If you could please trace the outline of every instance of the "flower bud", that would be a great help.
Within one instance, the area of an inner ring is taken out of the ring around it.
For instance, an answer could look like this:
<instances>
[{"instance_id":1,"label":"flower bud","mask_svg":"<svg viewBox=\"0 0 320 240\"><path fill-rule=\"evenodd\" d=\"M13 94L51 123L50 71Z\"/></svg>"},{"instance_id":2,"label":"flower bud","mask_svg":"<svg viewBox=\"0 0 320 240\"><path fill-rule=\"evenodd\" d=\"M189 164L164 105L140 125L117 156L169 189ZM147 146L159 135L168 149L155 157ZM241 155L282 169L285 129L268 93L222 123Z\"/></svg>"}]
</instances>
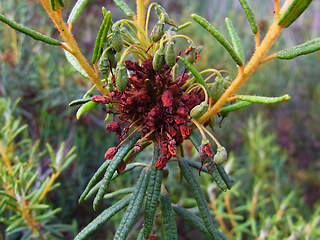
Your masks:
<instances>
[{"instance_id":1,"label":"flower bud","mask_svg":"<svg viewBox=\"0 0 320 240\"><path fill-rule=\"evenodd\" d=\"M208 107L208 106L207 102L203 102L193 108L190 113L190 115L191 117L196 119L202 116L206 111Z\"/></svg>"},{"instance_id":2,"label":"flower bud","mask_svg":"<svg viewBox=\"0 0 320 240\"><path fill-rule=\"evenodd\" d=\"M106 78L108 74L110 69L110 64L108 60L109 59L103 58L101 58L98 66L99 71L100 71Z\"/></svg>"},{"instance_id":3,"label":"flower bud","mask_svg":"<svg viewBox=\"0 0 320 240\"><path fill-rule=\"evenodd\" d=\"M127 70L124 64L123 63L119 65L119 62L118 64L117 71L116 82L116 86L119 91L124 91L127 87L128 81Z\"/></svg>"},{"instance_id":4,"label":"flower bud","mask_svg":"<svg viewBox=\"0 0 320 240\"><path fill-rule=\"evenodd\" d=\"M101 103L106 104L110 103L110 99L109 98L98 95L94 95L93 97L92 95L91 101L93 101Z\"/></svg>"},{"instance_id":5,"label":"flower bud","mask_svg":"<svg viewBox=\"0 0 320 240\"><path fill-rule=\"evenodd\" d=\"M112 147L108 149L105 154L105 158L108 159L112 159L116 153L118 149L116 148L118 147Z\"/></svg>"},{"instance_id":6,"label":"flower bud","mask_svg":"<svg viewBox=\"0 0 320 240\"><path fill-rule=\"evenodd\" d=\"M191 63L194 63L195 61L200 59L200 56L198 51L196 47L192 46L189 46L184 53L185 53L185 59Z\"/></svg>"},{"instance_id":7,"label":"flower bud","mask_svg":"<svg viewBox=\"0 0 320 240\"><path fill-rule=\"evenodd\" d=\"M120 30L118 26L116 26L113 30L112 38L111 39L113 48L118 52L120 52L122 50L123 46L123 40Z\"/></svg>"},{"instance_id":8,"label":"flower bud","mask_svg":"<svg viewBox=\"0 0 320 240\"><path fill-rule=\"evenodd\" d=\"M213 103L217 102L217 100L221 97L224 92L224 78L220 76L217 76L215 79L215 81L212 85L209 91L210 95L211 98Z\"/></svg>"},{"instance_id":9,"label":"flower bud","mask_svg":"<svg viewBox=\"0 0 320 240\"><path fill-rule=\"evenodd\" d=\"M164 63L164 59L165 53L164 55L164 50L163 46L160 46L160 47L155 53L153 60L153 67L155 71L158 71L162 69Z\"/></svg>"},{"instance_id":10,"label":"flower bud","mask_svg":"<svg viewBox=\"0 0 320 240\"><path fill-rule=\"evenodd\" d=\"M115 121L113 121L109 122L106 126L106 130L110 132L119 132L120 130L120 123Z\"/></svg>"},{"instance_id":11,"label":"flower bud","mask_svg":"<svg viewBox=\"0 0 320 240\"><path fill-rule=\"evenodd\" d=\"M214 154L214 158L213 161L217 164L221 164L227 160L227 152L225 148L221 146L220 145L217 149L217 151L215 155Z\"/></svg>"},{"instance_id":12,"label":"flower bud","mask_svg":"<svg viewBox=\"0 0 320 240\"><path fill-rule=\"evenodd\" d=\"M210 148L211 146L211 142L210 144L207 140L205 144L203 141L199 149L199 153L200 161L203 162L209 157L210 158L212 158L212 152Z\"/></svg>"},{"instance_id":13,"label":"flower bud","mask_svg":"<svg viewBox=\"0 0 320 240\"><path fill-rule=\"evenodd\" d=\"M164 34L164 27L165 23L163 21L159 20L154 27L151 33L150 38L151 38L153 42L158 42Z\"/></svg>"},{"instance_id":14,"label":"flower bud","mask_svg":"<svg viewBox=\"0 0 320 240\"><path fill-rule=\"evenodd\" d=\"M165 57L165 61L169 67L173 67L175 65L176 61L176 52L174 48L174 43L173 41L169 41L166 46L165 48L165 52L164 57Z\"/></svg>"}]
</instances>

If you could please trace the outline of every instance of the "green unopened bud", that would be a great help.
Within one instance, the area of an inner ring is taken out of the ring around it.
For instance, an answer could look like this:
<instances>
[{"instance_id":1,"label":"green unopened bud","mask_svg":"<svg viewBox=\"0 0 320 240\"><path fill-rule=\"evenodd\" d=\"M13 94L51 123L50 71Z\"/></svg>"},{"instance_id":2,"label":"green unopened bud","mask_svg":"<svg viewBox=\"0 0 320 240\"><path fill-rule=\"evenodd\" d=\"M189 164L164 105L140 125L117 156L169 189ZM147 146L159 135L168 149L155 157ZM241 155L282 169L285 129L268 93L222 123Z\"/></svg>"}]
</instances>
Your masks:
<instances>
[{"instance_id":1,"label":"green unopened bud","mask_svg":"<svg viewBox=\"0 0 320 240\"><path fill-rule=\"evenodd\" d=\"M217 100L221 97L224 92L224 78L220 76L217 76L214 83L212 85L209 91L210 92L210 96L212 100L213 103L217 102Z\"/></svg>"},{"instance_id":2,"label":"green unopened bud","mask_svg":"<svg viewBox=\"0 0 320 240\"><path fill-rule=\"evenodd\" d=\"M118 52L120 52L122 50L123 46L123 40L119 26L116 26L113 30L112 38L111 39L113 48Z\"/></svg>"},{"instance_id":3,"label":"green unopened bud","mask_svg":"<svg viewBox=\"0 0 320 240\"><path fill-rule=\"evenodd\" d=\"M225 148L221 146L220 145L217 149L217 151L215 155L214 156L213 160L215 163L219 165L220 164L221 164L227 160L227 152Z\"/></svg>"},{"instance_id":4,"label":"green unopened bud","mask_svg":"<svg viewBox=\"0 0 320 240\"><path fill-rule=\"evenodd\" d=\"M164 27L165 23L163 21L159 20L154 27L151 33L150 38L151 38L153 42L158 42L164 34Z\"/></svg>"},{"instance_id":5,"label":"green unopened bud","mask_svg":"<svg viewBox=\"0 0 320 240\"><path fill-rule=\"evenodd\" d=\"M118 64L117 68L116 85L117 89L121 91L124 91L127 87L128 81L127 70L124 64L125 63L119 64Z\"/></svg>"},{"instance_id":6,"label":"green unopened bud","mask_svg":"<svg viewBox=\"0 0 320 240\"><path fill-rule=\"evenodd\" d=\"M117 65L117 60L115 55L116 53L115 49L111 48L112 49L109 49L106 53L107 58L110 63L112 68L115 68Z\"/></svg>"},{"instance_id":7,"label":"green unopened bud","mask_svg":"<svg viewBox=\"0 0 320 240\"><path fill-rule=\"evenodd\" d=\"M158 71L162 69L163 65L165 60L164 59L165 53L164 55L164 50L163 46L160 46L160 47L155 53L153 60L153 67L155 71Z\"/></svg>"},{"instance_id":8,"label":"green unopened bud","mask_svg":"<svg viewBox=\"0 0 320 240\"><path fill-rule=\"evenodd\" d=\"M208 107L208 106L207 102L202 102L202 103L196 106L191 110L190 115L192 118L196 119L202 116L206 111Z\"/></svg>"},{"instance_id":9,"label":"green unopened bud","mask_svg":"<svg viewBox=\"0 0 320 240\"><path fill-rule=\"evenodd\" d=\"M105 78L108 74L110 69L110 64L108 60L109 59L103 58L105 59L101 58L98 66L99 70L104 76Z\"/></svg>"},{"instance_id":10,"label":"green unopened bud","mask_svg":"<svg viewBox=\"0 0 320 240\"><path fill-rule=\"evenodd\" d=\"M165 10L161 5L157 4L155 7L156 14L158 15L159 19L160 19L166 23L169 21L169 16Z\"/></svg>"},{"instance_id":11,"label":"green unopened bud","mask_svg":"<svg viewBox=\"0 0 320 240\"><path fill-rule=\"evenodd\" d=\"M107 87L106 87L109 92L111 92L113 90L114 86L111 79L109 79L108 82Z\"/></svg>"},{"instance_id":12,"label":"green unopened bud","mask_svg":"<svg viewBox=\"0 0 320 240\"><path fill-rule=\"evenodd\" d=\"M175 65L176 61L176 52L174 48L174 42L170 41L169 41L166 46L165 49L165 61L169 67L173 67Z\"/></svg>"}]
</instances>

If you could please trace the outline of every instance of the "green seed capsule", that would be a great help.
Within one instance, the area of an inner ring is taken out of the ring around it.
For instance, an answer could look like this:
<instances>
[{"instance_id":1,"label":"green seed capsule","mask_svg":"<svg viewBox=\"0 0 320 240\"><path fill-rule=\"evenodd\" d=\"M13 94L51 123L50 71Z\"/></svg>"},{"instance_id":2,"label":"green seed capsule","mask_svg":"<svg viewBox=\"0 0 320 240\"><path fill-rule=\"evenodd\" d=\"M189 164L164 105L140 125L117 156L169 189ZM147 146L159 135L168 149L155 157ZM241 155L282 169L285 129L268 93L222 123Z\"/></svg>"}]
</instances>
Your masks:
<instances>
[{"instance_id":1,"label":"green seed capsule","mask_svg":"<svg viewBox=\"0 0 320 240\"><path fill-rule=\"evenodd\" d=\"M221 164L227 160L227 152L225 148L221 146L220 145L217 149L217 151L215 155L214 154L214 158L213 161L217 164L219 164L217 165Z\"/></svg>"},{"instance_id":2,"label":"green seed capsule","mask_svg":"<svg viewBox=\"0 0 320 240\"><path fill-rule=\"evenodd\" d=\"M108 60L106 59L100 59L100 61L98 67L100 72L106 77L108 74L110 69L110 65Z\"/></svg>"},{"instance_id":3,"label":"green seed capsule","mask_svg":"<svg viewBox=\"0 0 320 240\"><path fill-rule=\"evenodd\" d=\"M159 20L154 27L151 33L150 38L151 38L153 42L158 42L164 34L164 27L165 23L163 21Z\"/></svg>"},{"instance_id":4,"label":"green seed capsule","mask_svg":"<svg viewBox=\"0 0 320 240\"><path fill-rule=\"evenodd\" d=\"M167 12L165 10L161 5L157 4L155 7L156 14L158 15L159 19L162 19L166 24L169 20L169 16Z\"/></svg>"},{"instance_id":5,"label":"green seed capsule","mask_svg":"<svg viewBox=\"0 0 320 240\"><path fill-rule=\"evenodd\" d=\"M113 90L114 86L111 80L109 78L107 86L107 90L110 92Z\"/></svg>"},{"instance_id":6,"label":"green seed capsule","mask_svg":"<svg viewBox=\"0 0 320 240\"><path fill-rule=\"evenodd\" d=\"M117 89L121 91L124 91L127 87L128 81L127 70L123 62L122 64L120 64L117 68L116 85Z\"/></svg>"},{"instance_id":7,"label":"green seed capsule","mask_svg":"<svg viewBox=\"0 0 320 240\"><path fill-rule=\"evenodd\" d=\"M217 76L214 83L213 84L210 89L210 96L212 100L213 103L217 102L217 100L221 97L224 92L224 78L220 76Z\"/></svg>"},{"instance_id":8,"label":"green seed capsule","mask_svg":"<svg viewBox=\"0 0 320 240\"><path fill-rule=\"evenodd\" d=\"M174 43L173 41L169 41L166 46L165 49L165 61L169 67L173 67L175 65L176 61L176 52L174 48Z\"/></svg>"},{"instance_id":9,"label":"green seed capsule","mask_svg":"<svg viewBox=\"0 0 320 240\"><path fill-rule=\"evenodd\" d=\"M208 107L208 106L207 102L202 102L202 103L196 106L191 110L190 115L191 117L196 119L202 116L206 111Z\"/></svg>"},{"instance_id":10,"label":"green seed capsule","mask_svg":"<svg viewBox=\"0 0 320 240\"><path fill-rule=\"evenodd\" d=\"M119 28L118 26L113 29L112 39L111 37L112 43L112 45L114 49L118 52L120 52L122 50L123 46L123 39Z\"/></svg>"},{"instance_id":11,"label":"green seed capsule","mask_svg":"<svg viewBox=\"0 0 320 240\"><path fill-rule=\"evenodd\" d=\"M153 60L153 67L155 71L158 71L162 69L165 59L165 55L163 46L160 46L160 47L155 53Z\"/></svg>"}]
</instances>

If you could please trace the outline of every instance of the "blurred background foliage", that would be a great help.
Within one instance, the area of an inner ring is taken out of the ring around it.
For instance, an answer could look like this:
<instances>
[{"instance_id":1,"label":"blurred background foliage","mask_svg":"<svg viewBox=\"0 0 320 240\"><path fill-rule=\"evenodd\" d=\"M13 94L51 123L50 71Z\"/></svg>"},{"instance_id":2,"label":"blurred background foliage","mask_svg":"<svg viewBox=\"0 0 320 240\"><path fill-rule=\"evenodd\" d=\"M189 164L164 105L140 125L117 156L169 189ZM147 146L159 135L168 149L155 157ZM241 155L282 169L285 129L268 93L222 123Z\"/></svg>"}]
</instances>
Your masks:
<instances>
[{"instance_id":1,"label":"blurred background foliage","mask_svg":"<svg viewBox=\"0 0 320 240\"><path fill-rule=\"evenodd\" d=\"M211 207L222 230L232 239L320 239L319 181L320 161L320 107L320 56L319 52L289 61L274 60L261 67L248 81L240 91L250 94L270 96L278 96L289 92L292 101L273 106L251 105L247 109L231 114L223 120L221 128L216 124L214 131L223 144L231 153L226 167L235 179L235 184L231 191L222 194L206 175L202 174L200 178L203 190L207 192ZM69 102L83 96L91 85L88 81L75 72L65 59L63 52L54 47L45 45L0 24L0 97L10 97L13 101L21 99L15 112L28 127L29 135L34 142L40 139L40 149L45 149L45 143L49 142L56 150L63 140L67 149L77 145L77 157L72 164L58 179L62 186L47 195L47 203L54 208L60 207L64 209L56 215L57 222L72 225L72 231L66 232L62 239L72 239L73 234L89 223L93 219L91 201L78 205L77 201L87 182L103 160L104 152L116 142L115 135L105 134L102 110L96 110L82 116L78 122L75 118L75 107L68 107ZM191 20L191 13L196 13L210 20L227 37L227 32L224 21L225 17L229 17L237 29L247 57L251 55L254 45L253 37L238 0L205 0L201 1L181 0L156 1L163 5L178 25ZM113 13L113 21L124 17L111 0L98 0L89 2L85 11L72 30L86 56L90 59L96 35L102 19L101 5ZM39 4L32 0L0 1L0 11L17 21L54 37L59 37L57 32ZM275 51L293 46L320 36L320 1L314 1L304 15L287 30L283 31L272 50ZM195 66L200 70L210 67L227 70L235 77L236 71L230 58L214 39L195 24L184 30L184 34L191 36L195 43L204 47L201 53L201 59ZM168 166L169 174L167 181L173 202L186 206L196 206L186 188L178 183L176 170ZM272 6L273 1L249 1L254 10L263 36L266 31L273 14ZM115 227L119 222L120 216L116 216L91 238L93 239L112 239ZM185 239L201 238L201 234L193 229L181 219L177 217L179 234ZM138 177L133 174L118 179L110 186L110 191L128 186ZM50 171L48 158L42 158L38 166L43 172ZM15 239L7 236L4 223L0 223L0 239ZM65 14L69 13L75 1L66 1ZM156 234L161 239L161 227ZM134 8L134 1L126 2ZM156 19L151 17L151 27ZM148 154L139 157L148 159ZM187 46L180 46L182 51Z\"/></svg>"}]
</instances>

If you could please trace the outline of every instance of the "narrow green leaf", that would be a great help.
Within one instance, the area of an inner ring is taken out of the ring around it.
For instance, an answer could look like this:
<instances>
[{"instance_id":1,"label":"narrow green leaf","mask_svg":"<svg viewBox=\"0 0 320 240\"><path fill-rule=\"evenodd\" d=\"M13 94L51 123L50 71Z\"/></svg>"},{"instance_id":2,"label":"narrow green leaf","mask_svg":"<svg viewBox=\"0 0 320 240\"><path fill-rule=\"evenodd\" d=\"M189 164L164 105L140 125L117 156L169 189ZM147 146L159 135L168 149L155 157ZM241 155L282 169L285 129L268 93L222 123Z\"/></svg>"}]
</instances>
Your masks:
<instances>
[{"instance_id":1,"label":"narrow green leaf","mask_svg":"<svg viewBox=\"0 0 320 240\"><path fill-rule=\"evenodd\" d=\"M156 146L154 148L152 165L151 170L151 176L150 181L147 192L147 196L144 214L144 223L143 232L144 236L146 239L150 236L153 224L154 216L157 207L157 203L160 195L161 185L162 181L163 171L162 169L156 169L155 164L158 159L160 154L159 148L160 147Z\"/></svg>"},{"instance_id":2,"label":"narrow green leaf","mask_svg":"<svg viewBox=\"0 0 320 240\"><path fill-rule=\"evenodd\" d=\"M29 28L14 21L7 19L4 15L0 14L0 20L8 25L12 28L29 36L36 40L38 40L46 43L52 45L61 45L61 42L57 40L44 35L36 31Z\"/></svg>"},{"instance_id":3,"label":"narrow green leaf","mask_svg":"<svg viewBox=\"0 0 320 240\"><path fill-rule=\"evenodd\" d=\"M206 228L202 219L193 213L187 210L181 206L179 205L173 205L173 209L176 214L180 216L188 222L189 224L193 226L204 234L205 234L208 239L213 240L215 239L209 234L209 233Z\"/></svg>"},{"instance_id":4,"label":"narrow green leaf","mask_svg":"<svg viewBox=\"0 0 320 240\"><path fill-rule=\"evenodd\" d=\"M166 193L161 193L160 198L160 203L162 216L163 226L163 231L165 232L164 237L165 240L173 240L178 239L177 232L177 228L174 216L174 213L172 208L170 196L169 196L168 192L164 192Z\"/></svg>"},{"instance_id":5,"label":"narrow green leaf","mask_svg":"<svg viewBox=\"0 0 320 240\"><path fill-rule=\"evenodd\" d=\"M255 34L258 32L258 28L253 11L249 5L247 1L248 0L239 0L244 10L248 20L251 27L252 32Z\"/></svg>"},{"instance_id":6,"label":"narrow green leaf","mask_svg":"<svg viewBox=\"0 0 320 240\"><path fill-rule=\"evenodd\" d=\"M106 160L99 168L95 173L93 177L90 180L82 194L79 199L79 204L84 200L90 191L95 185L99 180L99 179L105 172L107 168L111 161L110 160Z\"/></svg>"},{"instance_id":7,"label":"narrow green leaf","mask_svg":"<svg viewBox=\"0 0 320 240\"><path fill-rule=\"evenodd\" d=\"M40 221L53 217L54 215L62 210L61 208L57 208L57 209L50 211L42 215L39 215L35 217L36 222L37 221Z\"/></svg>"},{"instance_id":8,"label":"narrow green leaf","mask_svg":"<svg viewBox=\"0 0 320 240\"><path fill-rule=\"evenodd\" d=\"M11 195L5 191L4 190L0 190L0 197L2 194L1 201L4 197L8 197L7 198L12 200L16 202L17 201L16 198Z\"/></svg>"},{"instance_id":9,"label":"narrow green leaf","mask_svg":"<svg viewBox=\"0 0 320 240\"><path fill-rule=\"evenodd\" d=\"M78 233L74 240L81 240L85 239L93 232L97 230L100 226L106 222L113 216L123 209L128 205L130 200L132 196L130 195L125 197L111 206L105 210L83 229Z\"/></svg>"},{"instance_id":10,"label":"narrow green leaf","mask_svg":"<svg viewBox=\"0 0 320 240\"><path fill-rule=\"evenodd\" d=\"M7 146L10 146L11 144L15 139L18 135L26 129L28 128L28 125L24 125L20 127L16 130L15 130L13 134L8 137L7 142L6 141Z\"/></svg>"},{"instance_id":11,"label":"narrow green leaf","mask_svg":"<svg viewBox=\"0 0 320 240\"><path fill-rule=\"evenodd\" d=\"M80 65L76 58L69 52L63 49L65 54L66 58L70 64L71 64L74 69L84 77L89 79L89 76L87 74Z\"/></svg>"},{"instance_id":12,"label":"narrow green leaf","mask_svg":"<svg viewBox=\"0 0 320 240\"><path fill-rule=\"evenodd\" d=\"M197 82L204 86L207 92L209 93L209 90L202 76L201 75L196 69L189 61L185 59L180 56L177 57L185 64L185 65L191 72L194 76Z\"/></svg>"},{"instance_id":13,"label":"narrow green leaf","mask_svg":"<svg viewBox=\"0 0 320 240\"><path fill-rule=\"evenodd\" d=\"M126 3L122 0L113 0L117 6L118 7L119 7L122 12L128 17L130 17L130 18L134 16L135 14Z\"/></svg>"},{"instance_id":14,"label":"narrow green leaf","mask_svg":"<svg viewBox=\"0 0 320 240\"><path fill-rule=\"evenodd\" d=\"M76 118L79 119L81 115L88 111L92 110L94 108L99 105L99 102L91 101L90 101L86 103L81 106L78 110L76 114Z\"/></svg>"},{"instance_id":15,"label":"narrow green leaf","mask_svg":"<svg viewBox=\"0 0 320 240\"><path fill-rule=\"evenodd\" d=\"M109 193L104 196L104 199L108 199L121 195L131 193L134 191L134 188L132 187L128 188L126 188L120 189L116 191Z\"/></svg>"},{"instance_id":16,"label":"narrow green leaf","mask_svg":"<svg viewBox=\"0 0 320 240\"><path fill-rule=\"evenodd\" d=\"M208 209L208 204L199 184L198 180L196 179L189 166L184 160L180 160L179 162L179 166L181 170L183 176L187 183L189 188L197 202L200 214L204 222L204 224L209 233L214 239L219 237L218 231L215 227L213 223L212 216L211 218L209 207Z\"/></svg>"},{"instance_id":17,"label":"narrow green leaf","mask_svg":"<svg viewBox=\"0 0 320 240\"><path fill-rule=\"evenodd\" d=\"M242 60L243 63L245 63L244 53L243 50L242 45L240 41L239 37L230 19L228 18L225 19L225 20L227 28L229 32L230 37L233 45L233 47Z\"/></svg>"},{"instance_id":18,"label":"narrow green leaf","mask_svg":"<svg viewBox=\"0 0 320 240\"><path fill-rule=\"evenodd\" d=\"M223 166L219 165L216 165L217 171L218 169L219 174L223 180L223 181L226 185L229 190L230 190L232 186L231 179L230 179L228 174L226 172Z\"/></svg>"},{"instance_id":19,"label":"narrow green leaf","mask_svg":"<svg viewBox=\"0 0 320 240\"><path fill-rule=\"evenodd\" d=\"M222 107L219 112L222 115L224 115L230 112L234 111L239 110L246 107L250 105L252 103L245 101L239 101L239 102L226 106Z\"/></svg>"},{"instance_id":20,"label":"narrow green leaf","mask_svg":"<svg viewBox=\"0 0 320 240\"><path fill-rule=\"evenodd\" d=\"M303 44L287 49L281 51L276 54L276 57L280 59L292 59L298 56L312 53L320 50L320 38L315 38L317 39L311 40Z\"/></svg>"},{"instance_id":21,"label":"narrow green leaf","mask_svg":"<svg viewBox=\"0 0 320 240\"><path fill-rule=\"evenodd\" d=\"M138 214L138 212L143 202L148 184L149 182L150 174L150 170L146 168L144 168L139 178L128 207L125 213L115 234L114 239L117 240L125 240L128 234L135 222Z\"/></svg>"},{"instance_id":22,"label":"narrow green leaf","mask_svg":"<svg viewBox=\"0 0 320 240\"><path fill-rule=\"evenodd\" d=\"M15 229L16 228L21 227L19 226L23 226L25 225L24 223L24 219L20 218L18 219L14 220L16 221L11 222L11 224L6 228L6 232L9 232Z\"/></svg>"},{"instance_id":23,"label":"narrow green leaf","mask_svg":"<svg viewBox=\"0 0 320 240\"><path fill-rule=\"evenodd\" d=\"M100 27L97 35L93 52L92 61L93 64L95 64L99 59L101 55L101 52L102 46L110 28L111 24L111 13L109 10L106 15L105 14L104 19Z\"/></svg>"},{"instance_id":24,"label":"narrow green leaf","mask_svg":"<svg viewBox=\"0 0 320 240\"><path fill-rule=\"evenodd\" d=\"M87 97L89 98L84 98L75 100L69 103L69 106L73 106L86 103L86 102L91 101L91 97Z\"/></svg>"},{"instance_id":25,"label":"narrow green leaf","mask_svg":"<svg viewBox=\"0 0 320 240\"><path fill-rule=\"evenodd\" d=\"M290 100L290 96L287 94L284 95L279 97L268 97L258 96L242 95L238 95L237 99L240 100L249 102L254 103L271 104L279 103L282 102Z\"/></svg>"},{"instance_id":26,"label":"narrow green leaf","mask_svg":"<svg viewBox=\"0 0 320 240\"><path fill-rule=\"evenodd\" d=\"M286 28L290 26L306 9L309 6L312 1L313 0L293 0L287 9L282 15L278 23L278 25Z\"/></svg>"},{"instance_id":27,"label":"narrow green leaf","mask_svg":"<svg viewBox=\"0 0 320 240\"><path fill-rule=\"evenodd\" d=\"M192 18L197 22L204 28L211 33L213 37L215 37L218 41L227 51L235 62L240 66L244 65L241 59L237 53L228 42L219 32L219 31L214 28L207 20L198 15L194 14L192 14Z\"/></svg>"},{"instance_id":28,"label":"narrow green leaf","mask_svg":"<svg viewBox=\"0 0 320 240\"><path fill-rule=\"evenodd\" d=\"M145 240L143 233L143 229L141 229L138 235L137 240Z\"/></svg>"},{"instance_id":29,"label":"narrow green leaf","mask_svg":"<svg viewBox=\"0 0 320 240\"><path fill-rule=\"evenodd\" d=\"M174 30L177 32L183 29L184 29L192 24L191 22L188 22L183 24L179 26L177 26L179 27Z\"/></svg>"},{"instance_id":30,"label":"narrow green leaf","mask_svg":"<svg viewBox=\"0 0 320 240\"><path fill-rule=\"evenodd\" d=\"M32 210L42 210L47 209L51 206L50 205L44 204L35 204L33 205L28 205L27 209Z\"/></svg>"},{"instance_id":31,"label":"narrow green leaf","mask_svg":"<svg viewBox=\"0 0 320 240\"><path fill-rule=\"evenodd\" d=\"M96 196L94 200L93 205L94 210L96 210L101 202L106 192L113 175L119 165L128 152L134 145L140 137L140 133L136 131L126 142L126 143L121 146L118 150L108 167L105 173L101 183L100 187Z\"/></svg>"},{"instance_id":32,"label":"narrow green leaf","mask_svg":"<svg viewBox=\"0 0 320 240\"><path fill-rule=\"evenodd\" d=\"M78 18L81 14L86 5L87 5L88 1L89 0L78 0L74 6L68 18L67 22L73 24L76 22Z\"/></svg>"},{"instance_id":33,"label":"narrow green leaf","mask_svg":"<svg viewBox=\"0 0 320 240\"><path fill-rule=\"evenodd\" d=\"M27 185L25 189L25 194L27 195L30 189L34 183L38 176L39 172L37 170L28 181Z\"/></svg>"}]
</instances>

